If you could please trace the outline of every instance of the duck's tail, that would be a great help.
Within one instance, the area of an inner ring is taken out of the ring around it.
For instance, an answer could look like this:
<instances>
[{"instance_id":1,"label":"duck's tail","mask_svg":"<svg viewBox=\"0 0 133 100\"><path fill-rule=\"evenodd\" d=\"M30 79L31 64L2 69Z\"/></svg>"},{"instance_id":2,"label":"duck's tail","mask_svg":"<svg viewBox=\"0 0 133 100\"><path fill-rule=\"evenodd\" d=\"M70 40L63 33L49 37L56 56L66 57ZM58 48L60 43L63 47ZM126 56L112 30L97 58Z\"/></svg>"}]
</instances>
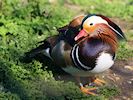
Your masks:
<instances>
[{"instance_id":1,"label":"duck's tail","mask_svg":"<svg viewBox=\"0 0 133 100\"><path fill-rule=\"evenodd\" d=\"M34 59L38 60L41 59L46 58L44 57L52 59L51 58L50 54L51 50L51 46L49 42L44 40L42 43L44 44L42 44L36 48L35 48L30 51L25 53L24 55L20 60L23 62L28 63L32 61Z\"/></svg>"}]
</instances>

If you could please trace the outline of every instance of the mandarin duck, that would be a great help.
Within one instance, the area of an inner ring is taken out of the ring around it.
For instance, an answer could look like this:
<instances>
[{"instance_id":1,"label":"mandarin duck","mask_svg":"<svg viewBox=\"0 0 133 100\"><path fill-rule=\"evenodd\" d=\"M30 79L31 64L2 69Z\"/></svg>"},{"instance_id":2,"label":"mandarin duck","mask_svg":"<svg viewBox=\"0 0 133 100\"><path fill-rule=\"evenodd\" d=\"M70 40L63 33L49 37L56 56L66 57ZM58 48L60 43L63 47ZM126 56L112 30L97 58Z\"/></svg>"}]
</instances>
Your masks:
<instances>
[{"instance_id":1,"label":"mandarin duck","mask_svg":"<svg viewBox=\"0 0 133 100\"><path fill-rule=\"evenodd\" d=\"M52 63L53 62L66 72L73 76L75 76L78 80L81 91L87 94L89 94L96 95L92 91L96 89L97 88L88 88L84 86L80 80L80 78L85 77L89 77L94 76L105 71L111 67L114 63L115 58L117 49L118 47L118 40L123 39L125 39L124 33L122 31L117 25L108 18L102 15L98 15L94 14L93 15L81 16L79 16L73 19L70 23L70 24L57 30L61 34L48 38L44 40L42 45L40 45L37 49L33 49L32 53L30 55L31 57L36 54L41 53L51 59ZM105 81L98 79L94 79L94 82L99 83L97 84L105 83Z\"/></svg>"}]
</instances>

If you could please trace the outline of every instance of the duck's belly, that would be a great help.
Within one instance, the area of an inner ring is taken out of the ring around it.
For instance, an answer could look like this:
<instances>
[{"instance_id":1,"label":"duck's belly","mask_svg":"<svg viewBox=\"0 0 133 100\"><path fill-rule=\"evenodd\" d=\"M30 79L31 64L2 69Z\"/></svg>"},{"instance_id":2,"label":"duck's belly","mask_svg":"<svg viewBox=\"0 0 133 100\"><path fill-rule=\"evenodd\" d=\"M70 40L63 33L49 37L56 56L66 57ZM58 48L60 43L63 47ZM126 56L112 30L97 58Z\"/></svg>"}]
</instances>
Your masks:
<instances>
[{"instance_id":1,"label":"duck's belly","mask_svg":"<svg viewBox=\"0 0 133 100\"><path fill-rule=\"evenodd\" d=\"M95 75L93 74L89 71L84 71L72 66L68 66L64 68L61 68L66 72L74 76L87 77L85 76Z\"/></svg>"},{"instance_id":2,"label":"duck's belly","mask_svg":"<svg viewBox=\"0 0 133 100\"><path fill-rule=\"evenodd\" d=\"M98 58L96 59L96 63L95 67L91 70L85 71L81 69L78 69L78 68L74 66L70 66L70 65L64 68L61 68L68 73L72 74L70 75L79 76L83 76L81 77L89 76L101 73L105 71L111 67L114 63L114 62L111 55L107 53L103 52L102 52Z\"/></svg>"}]
</instances>

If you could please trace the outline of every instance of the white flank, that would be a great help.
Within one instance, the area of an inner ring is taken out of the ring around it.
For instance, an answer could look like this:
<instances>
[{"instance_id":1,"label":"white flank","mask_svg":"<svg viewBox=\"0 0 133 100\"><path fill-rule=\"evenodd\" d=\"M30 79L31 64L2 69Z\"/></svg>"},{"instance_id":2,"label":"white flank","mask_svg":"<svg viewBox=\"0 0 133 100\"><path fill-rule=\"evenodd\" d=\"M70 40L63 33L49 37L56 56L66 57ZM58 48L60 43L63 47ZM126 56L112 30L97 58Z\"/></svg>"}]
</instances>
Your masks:
<instances>
[{"instance_id":1,"label":"white flank","mask_svg":"<svg viewBox=\"0 0 133 100\"><path fill-rule=\"evenodd\" d=\"M104 52L103 51L97 59L95 68L90 72L93 73L100 73L110 68L114 63L113 59L112 61L112 56L109 54Z\"/></svg>"}]
</instances>

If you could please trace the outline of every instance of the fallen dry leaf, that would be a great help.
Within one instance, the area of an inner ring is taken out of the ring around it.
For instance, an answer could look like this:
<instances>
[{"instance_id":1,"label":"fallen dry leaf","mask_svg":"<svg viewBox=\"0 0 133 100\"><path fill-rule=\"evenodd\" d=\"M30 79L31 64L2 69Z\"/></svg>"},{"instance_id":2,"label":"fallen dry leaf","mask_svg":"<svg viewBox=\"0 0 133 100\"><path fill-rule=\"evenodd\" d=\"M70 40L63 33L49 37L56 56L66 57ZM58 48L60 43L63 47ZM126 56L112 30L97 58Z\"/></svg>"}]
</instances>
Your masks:
<instances>
[{"instance_id":1,"label":"fallen dry leaf","mask_svg":"<svg viewBox=\"0 0 133 100\"><path fill-rule=\"evenodd\" d=\"M123 68L125 68L130 70L133 71L133 66L128 66L128 65Z\"/></svg>"}]
</instances>

